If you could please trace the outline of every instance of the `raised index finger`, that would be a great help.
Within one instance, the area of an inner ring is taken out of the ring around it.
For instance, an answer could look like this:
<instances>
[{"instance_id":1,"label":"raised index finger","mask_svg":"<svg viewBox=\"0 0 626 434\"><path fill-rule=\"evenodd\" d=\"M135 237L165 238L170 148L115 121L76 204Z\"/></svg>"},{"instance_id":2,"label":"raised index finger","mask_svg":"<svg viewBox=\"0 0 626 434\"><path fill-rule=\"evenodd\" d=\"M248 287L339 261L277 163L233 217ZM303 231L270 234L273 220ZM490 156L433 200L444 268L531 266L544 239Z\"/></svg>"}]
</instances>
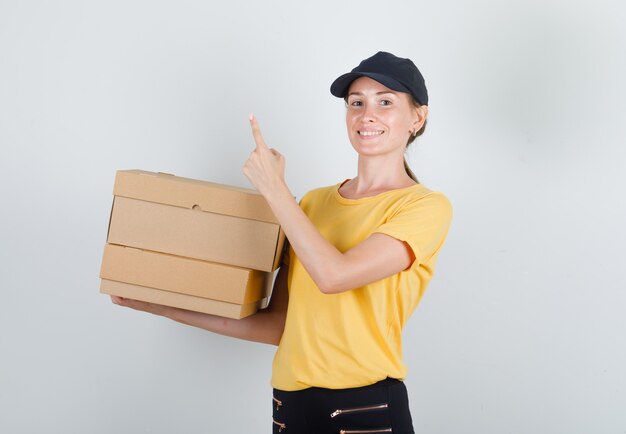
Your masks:
<instances>
[{"instance_id":1,"label":"raised index finger","mask_svg":"<svg viewBox=\"0 0 626 434\"><path fill-rule=\"evenodd\" d=\"M254 115L251 113L249 118L251 126L253 137L255 141L257 149L268 148L263 138L258 121Z\"/></svg>"}]
</instances>

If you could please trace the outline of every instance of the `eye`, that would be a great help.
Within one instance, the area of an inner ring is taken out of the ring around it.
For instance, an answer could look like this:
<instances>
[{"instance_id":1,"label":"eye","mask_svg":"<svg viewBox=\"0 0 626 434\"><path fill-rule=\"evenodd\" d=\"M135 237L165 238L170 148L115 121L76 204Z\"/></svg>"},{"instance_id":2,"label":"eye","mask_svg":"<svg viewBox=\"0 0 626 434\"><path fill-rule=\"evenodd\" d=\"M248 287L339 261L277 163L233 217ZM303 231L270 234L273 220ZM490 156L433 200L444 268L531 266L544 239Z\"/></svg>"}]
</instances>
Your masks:
<instances>
[{"instance_id":1,"label":"eye","mask_svg":"<svg viewBox=\"0 0 626 434\"><path fill-rule=\"evenodd\" d=\"M393 101L385 99L387 100L382 100L380 101L380 105L384 106L388 106L392 104L392 102Z\"/></svg>"},{"instance_id":2,"label":"eye","mask_svg":"<svg viewBox=\"0 0 626 434\"><path fill-rule=\"evenodd\" d=\"M352 100L354 101L350 101L349 105L354 107L358 107L362 105L362 102L359 100Z\"/></svg>"}]
</instances>

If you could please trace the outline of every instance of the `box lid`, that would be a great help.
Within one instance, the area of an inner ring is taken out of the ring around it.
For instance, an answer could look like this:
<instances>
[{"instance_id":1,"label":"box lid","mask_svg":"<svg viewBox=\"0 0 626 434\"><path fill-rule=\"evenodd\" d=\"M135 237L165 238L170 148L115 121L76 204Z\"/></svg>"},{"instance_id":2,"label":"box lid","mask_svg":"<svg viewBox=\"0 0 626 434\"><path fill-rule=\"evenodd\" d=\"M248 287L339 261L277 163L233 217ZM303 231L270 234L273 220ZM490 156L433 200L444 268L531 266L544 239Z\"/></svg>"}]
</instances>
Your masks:
<instances>
[{"instance_id":1,"label":"box lid","mask_svg":"<svg viewBox=\"0 0 626 434\"><path fill-rule=\"evenodd\" d=\"M192 209L192 208L210 212L278 224L277 220L263 196L256 190L232 186L200 180L181 177L165 173L135 170L117 170L113 194L119 196L165 204Z\"/></svg>"}]
</instances>

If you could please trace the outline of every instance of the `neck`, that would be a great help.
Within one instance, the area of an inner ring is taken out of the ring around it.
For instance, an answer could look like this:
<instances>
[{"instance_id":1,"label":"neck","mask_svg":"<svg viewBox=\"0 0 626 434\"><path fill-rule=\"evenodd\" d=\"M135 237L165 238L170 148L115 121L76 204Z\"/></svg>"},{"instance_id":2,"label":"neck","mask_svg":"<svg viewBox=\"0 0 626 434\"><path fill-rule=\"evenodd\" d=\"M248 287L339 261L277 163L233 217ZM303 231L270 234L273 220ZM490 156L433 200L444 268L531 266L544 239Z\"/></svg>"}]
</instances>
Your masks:
<instances>
[{"instance_id":1,"label":"neck","mask_svg":"<svg viewBox=\"0 0 626 434\"><path fill-rule=\"evenodd\" d=\"M358 175L351 182L354 193L363 194L369 192L375 192L407 187L415 184L415 181L409 177L404 168L404 163L403 156L399 157L390 155L387 159L379 156L376 158L370 158L359 155L358 166Z\"/></svg>"}]
</instances>

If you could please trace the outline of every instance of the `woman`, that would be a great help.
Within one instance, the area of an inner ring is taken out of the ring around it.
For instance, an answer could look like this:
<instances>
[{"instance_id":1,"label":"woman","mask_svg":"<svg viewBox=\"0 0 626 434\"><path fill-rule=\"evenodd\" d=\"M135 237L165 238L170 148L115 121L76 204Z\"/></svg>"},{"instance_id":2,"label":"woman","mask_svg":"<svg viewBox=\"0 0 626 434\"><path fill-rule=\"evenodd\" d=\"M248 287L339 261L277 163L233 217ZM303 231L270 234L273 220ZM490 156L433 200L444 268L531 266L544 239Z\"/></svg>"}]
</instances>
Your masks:
<instances>
[{"instance_id":1,"label":"woman","mask_svg":"<svg viewBox=\"0 0 626 434\"><path fill-rule=\"evenodd\" d=\"M244 173L267 200L289 240L289 251L278 273L271 302L267 309L242 320L227 320L209 315L113 297L115 303L165 316L181 322L230 336L279 345L273 364L273 432L292 433L367 433L378 432L413 433L406 389L402 380L408 372L402 358L401 330L419 301L432 274L437 256L446 236L451 217L451 207L444 195L432 192L417 182L404 159L405 147L424 130L428 111L428 96L422 75L412 61L380 51L337 79L331 86L331 94L346 100L346 121L350 142L358 154L358 175L334 186L317 189L306 194L298 205L284 181L284 157L264 143L257 120L251 115L250 120L256 147L244 167Z\"/></svg>"}]
</instances>

